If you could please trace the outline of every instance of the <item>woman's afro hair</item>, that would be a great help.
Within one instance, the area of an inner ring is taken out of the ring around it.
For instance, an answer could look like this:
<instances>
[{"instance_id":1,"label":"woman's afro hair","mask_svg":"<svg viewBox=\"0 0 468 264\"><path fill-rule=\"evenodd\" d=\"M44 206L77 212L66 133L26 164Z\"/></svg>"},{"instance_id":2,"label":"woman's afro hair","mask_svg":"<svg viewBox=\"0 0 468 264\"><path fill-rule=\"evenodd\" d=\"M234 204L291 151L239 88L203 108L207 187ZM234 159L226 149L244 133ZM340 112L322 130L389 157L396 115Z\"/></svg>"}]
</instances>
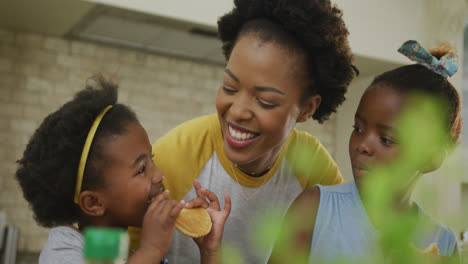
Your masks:
<instances>
[{"instance_id":1,"label":"woman's afro hair","mask_svg":"<svg viewBox=\"0 0 468 264\"><path fill-rule=\"evenodd\" d=\"M234 0L234 7L232 11L221 17L218 21L218 32L223 45L224 56L228 59L237 41L243 34L252 33L266 41L272 41L282 46L304 54L307 74L314 83L309 89L307 96L315 94L321 95L322 99L320 106L312 117L321 123L329 118L330 114L336 111L337 107L345 100L345 93L349 84L358 71L352 63L352 55L347 38L349 33L343 21L341 10L331 4L329 0Z\"/></svg>"},{"instance_id":2,"label":"woman's afro hair","mask_svg":"<svg viewBox=\"0 0 468 264\"><path fill-rule=\"evenodd\" d=\"M97 161L99 154L99 141L111 134L121 134L124 130L124 125L133 121L138 122L134 113L126 106L117 103L117 85L99 76L89 80L85 89L77 93L72 100L66 103L59 109L46 117L31 138L24 152L23 156L18 162L19 166L16 173L16 177L23 191L24 196L32 208L36 220L41 226L50 227L76 223L79 219L79 209L73 202L78 166L85 141L89 130L98 114L108 105L113 105L101 121L91 147L83 179L82 190L99 184Z\"/></svg>"}]
</instances>

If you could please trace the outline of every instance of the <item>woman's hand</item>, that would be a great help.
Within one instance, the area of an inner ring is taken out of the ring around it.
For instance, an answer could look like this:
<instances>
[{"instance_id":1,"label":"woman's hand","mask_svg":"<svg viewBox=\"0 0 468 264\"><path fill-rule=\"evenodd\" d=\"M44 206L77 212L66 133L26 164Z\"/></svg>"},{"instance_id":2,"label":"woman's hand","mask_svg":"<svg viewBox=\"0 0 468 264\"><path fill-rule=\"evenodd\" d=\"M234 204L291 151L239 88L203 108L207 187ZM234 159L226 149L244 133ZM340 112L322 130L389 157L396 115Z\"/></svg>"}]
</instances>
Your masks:
<instances>
[{"instance_id":1,"label":"woman's hand","mask_svg":"<svg viewBox=\"0 0 468 264\"><path fill-rule=\"evenodd\" d=\"M230 213L231 207L231 200L228 194L224 195L225 204L224 209L221 210L218 198L214 193L201 187L199 182L195 179L194 186L197 194L197 198L187 203L185 208L203 207L207 210L211 218L212 224L212 229L206 236L194 239L200 249L200 253L202 257L202 263L207 263L212 261L203 261L203 259L214 259L218 260L220 256L220 247L224 229L224 225Z\"/></svg>"},{"instance_id":2,"label":"woman's hand","mask_svg":"<svg viewBox=\"0 0 468 264\"><path fill-rule=\"evenodd\" d=\"M140 241L140 246L137 251L133 254L128 263L153 263L156 259L158 263L167 253L170 245L172 241L176 219L185 205L184 201L167 200L170 191L166 191L160 194L150 203L144 216ZM152 262L146 262L146 260L152 260ZM137 258L140 261L136 261Z\"/></svg>"}]
</instances>

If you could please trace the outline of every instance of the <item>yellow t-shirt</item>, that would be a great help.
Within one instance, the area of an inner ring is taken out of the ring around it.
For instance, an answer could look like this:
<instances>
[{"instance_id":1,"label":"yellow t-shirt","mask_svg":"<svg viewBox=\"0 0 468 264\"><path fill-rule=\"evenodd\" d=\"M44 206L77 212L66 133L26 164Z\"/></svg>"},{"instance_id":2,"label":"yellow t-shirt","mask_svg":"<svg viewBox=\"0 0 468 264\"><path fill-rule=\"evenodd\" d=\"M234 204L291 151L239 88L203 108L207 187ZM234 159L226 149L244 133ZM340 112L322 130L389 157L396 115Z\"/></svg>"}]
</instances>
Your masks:
<instances>
[{"instance_id":1,"label":"yellow t-shirt","mask_svg":"<svg viewBox=\"0 0 468 264\"><path fill-rule=\"evenodd\" d=\"M270 253L259 256L253 245L249 245L252 225L251 221L262 212L273 208L284 216L287 209L300 192L305 188L316 184L329 185L342 183L343 179L335 163L328 153L316 138L307 133L298 131L294 129L281 149L278 157L271 169L264 175L260 177L250 177L233 165L225 155L222 135L217 114L197 118L180 125L158 140L153 145L154 161L156 165L165 174L164 187L172 192L169 198L179 200L183 199L187 201L196 197L193 186L193 180L197 178L203 187L211 190L220 198L220 202L224 206L223 198L225 194L230 194L232 203L232 210L225 227L223 238L223 246L235 247L247 263L266 263ZM172 263L199 263L199 251L193 240L176 232L167 258ZM131 233L133 243L137 242L137 238ZM250 200L246 200L244 196L248 196Z\"/></svg>"}]
</instances>

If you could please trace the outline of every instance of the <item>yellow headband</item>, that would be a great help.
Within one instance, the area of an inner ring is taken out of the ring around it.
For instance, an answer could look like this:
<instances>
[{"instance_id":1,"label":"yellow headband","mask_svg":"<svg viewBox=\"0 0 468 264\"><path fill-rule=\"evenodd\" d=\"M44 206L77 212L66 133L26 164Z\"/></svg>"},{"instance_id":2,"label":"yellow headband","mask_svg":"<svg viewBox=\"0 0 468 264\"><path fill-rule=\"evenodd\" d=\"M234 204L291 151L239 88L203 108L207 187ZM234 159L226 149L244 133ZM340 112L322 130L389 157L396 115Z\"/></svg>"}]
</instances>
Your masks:
<instances>
[{"instance_id":1,"label":"yellow headband","mask_svg":"<svg viewBox=\"0 0 468 264\"><path fill-rule=\"evenodd\" d=\"M92 125L92 126L89 131L84 145L78 169L76 185L74 197L74 201L77 205L78 204L79 196L81 192L82 181L85 167L86 165L87 159L92 142L98 127L102 119L106 113L111 107L112 109L112 105L109 105L97 116Z\"/></svg>"}]
</instances>

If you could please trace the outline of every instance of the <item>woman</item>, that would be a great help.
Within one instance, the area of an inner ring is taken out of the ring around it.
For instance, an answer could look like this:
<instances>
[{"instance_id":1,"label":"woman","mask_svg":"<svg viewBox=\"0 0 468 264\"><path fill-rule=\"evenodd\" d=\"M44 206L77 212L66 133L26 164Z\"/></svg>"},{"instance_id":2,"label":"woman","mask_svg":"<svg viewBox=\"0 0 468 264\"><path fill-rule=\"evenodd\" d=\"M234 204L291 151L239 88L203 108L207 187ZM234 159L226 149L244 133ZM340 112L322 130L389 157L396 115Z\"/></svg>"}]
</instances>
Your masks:
<instances>
[{"instance_id":1,"label":"woman","mask_svg":"<svg viewBox=\"0 0 468 264\"><path fill-rule=\"evenodd\" d=\"M193 184L194 179L217 194L230 193L232 201L231 215L225 226L223 245L236 248L247 263L266 263L269 252L257 253L249 238L252 228L251 220L259 211L274 208L284 213L295 197L305 188L318 183L326 185L342 183L343 179L335 163L315 137L294 129L295 124L313 118L320 123L325 122L344 100L347 87L357 71L352 64L352 57L347 38L348 32L341 17L342 13L327 0L321 1L302 0L298 1L284 0L269 1L263 0L235 0L235 8L218 20L218 29L227 61L223 79L216 98L217 115L204 116L187 122L172 130L153 145L154 162L165 174L165 188L170 190L173 199L183 199L196 196L196 189ZM197 250L194 243L182 235L175 235L168 259L173 263L196 263ZM308 150L313 169L303 170L297 165L296 145Z\"/></svg>"}]
</instances>

